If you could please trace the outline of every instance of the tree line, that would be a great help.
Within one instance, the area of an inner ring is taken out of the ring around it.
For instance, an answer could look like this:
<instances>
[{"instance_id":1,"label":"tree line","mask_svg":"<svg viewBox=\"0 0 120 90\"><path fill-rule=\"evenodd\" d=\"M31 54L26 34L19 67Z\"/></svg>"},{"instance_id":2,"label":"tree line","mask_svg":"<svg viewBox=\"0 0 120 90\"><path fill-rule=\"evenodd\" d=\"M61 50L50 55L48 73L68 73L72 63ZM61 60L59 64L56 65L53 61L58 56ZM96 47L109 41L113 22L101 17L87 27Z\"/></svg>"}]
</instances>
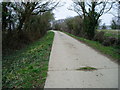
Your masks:
<instances>
[{"instance_id":1,"label":"tree line","mask_svg":"<svg viewBox=\"0 0 120 90\"><path fill-rule=\"evenodd\" d=\"M54 18L52 11L59 3L52 0L39 0L41 1L33 2L3 2L1 3L2 7L2 33L3 39L2 37L3 47L3 53L8 51L8 49L19 49L23 47L27 44L36 40L45 35L46 31L50 28L50 23Z\"/></svg>"},{"instance_id":2,"label":"tree line","mask_svg":"<svg viewBox=\"0 0 120 90\"><path fill-rule=\"evenodd\" d=\"M8 51L8 49L19 49L25 46L25 44L27 44L36 40L44 36L48 29L51 29L51 21L54 20L54 15L52 12L53 9L59 5L59 2L51 0L39 0L41 1L33 2L2 2L2 22L3 46L3 52L6 51ZM99 24L99 19L103 14L107 13L113 8L114 4L119 5L119 2L104 2L96 0L94 0L86 1L82 2L78 0L71 0L73 1L73 5L69 9L78 13L78 16L76 16L72 18L68 18L62 21L58 22L53 22L52 28L54 29L66 31L75 35L83 37L88 39L93 40L97 32L96 31L97 28ZM116 21L114 21L116 20L112 21L112 28L116 28ZM117 26L118 29L120 27L118 26Z\"/></svg>"},{"instance_id":3,"label":"tree line","mask_svg":"<svg viewBox=\"0 0 120 90\"><path fill-rule=\"evenodd\" d=\"M94 2L92 1L93 0L89 1L82 2L78 0L73 0L73 4L72 8L69 9L72 10L76 12L77 14L78 12L78 16L73 17L64 19L62 20L54 21L53 24L53 29L64 31L75 35L81 37L91 40L93 40L98 41L104 45L108 46L109 45L120 45L120 39L118 38L110 37L106 37L104 36L104 32L98 32L97 29L101 21L100 18L102 15L108 13L113 7L117 5L118 8L119 6L119 2L115 1L117 2L109 2L105 1L107 2L98 1L94 0ZM120 26L117 21L113 19L111 23L111 28L115 29L119 29L119 25ZM103 23L103 28L107 28L106 27ZM119 19L119 16L116 18ZM116 10L118 10L117 8Z\"/></svg>"}]
</instances>

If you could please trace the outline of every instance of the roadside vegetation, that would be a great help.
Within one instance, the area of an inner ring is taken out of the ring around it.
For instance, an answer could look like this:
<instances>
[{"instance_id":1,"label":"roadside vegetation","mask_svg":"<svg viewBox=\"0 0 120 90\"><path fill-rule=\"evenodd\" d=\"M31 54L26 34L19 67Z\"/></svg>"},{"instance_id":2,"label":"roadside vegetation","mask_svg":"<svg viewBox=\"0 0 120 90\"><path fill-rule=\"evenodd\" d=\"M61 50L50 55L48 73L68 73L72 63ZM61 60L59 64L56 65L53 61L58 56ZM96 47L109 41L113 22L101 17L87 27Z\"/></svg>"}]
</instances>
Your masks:
<instances>
[{"instance_id":1,"label":"roadside vegetation","mask_svg":"<svg viewBox=\"0 0 120 90\"><path fill-rule=\"evenodd\" d=\"M52 12L53 9L57 6L59 2L55 2L51 0L46 0L48 1L41 0L43 1L31 2L1 2L0 5L2 5L2 88L28 88L43 88L47 74L48 64L49 57L52 43L54 34L52 33L54 32L46 32L50 29L51 25L50 21L54 20L54 16Z\"/></svg>"},{"instance_id":2,"label":"roadside vegetation","mask_svg":"<svg viewBox=\"0 0 120 90\"><path fill-rule=\"evenodd\" d=\"M48 67L49 58L52 44L53 40L54 34L53 32L49 31L44 37L37 41L31 44L26 46L27 47L20 50L16 51L12 54L10 55L4 56L2 61L3 65L2 70L2 84L3 88L43 88L46 79Z\"/></svg>"},{"instance_id":3,"label":"roadside vegetation","mask_svg":"<svg viewBox=\"0 0 120 90\"><path fill-rule=\"evenodd\" d=\"M2 43L3 41L2 46L3 46L2 49L3 55L9 54L8 55L16 50L19 50L23 48L27 45L43 37L50 28L51 25L50 22L55 19L54 18L52 11L58 4L58 2L50 1L40 1L36 2L4 2L0 3L2 4Z\"/></svg>"}]
</instances>

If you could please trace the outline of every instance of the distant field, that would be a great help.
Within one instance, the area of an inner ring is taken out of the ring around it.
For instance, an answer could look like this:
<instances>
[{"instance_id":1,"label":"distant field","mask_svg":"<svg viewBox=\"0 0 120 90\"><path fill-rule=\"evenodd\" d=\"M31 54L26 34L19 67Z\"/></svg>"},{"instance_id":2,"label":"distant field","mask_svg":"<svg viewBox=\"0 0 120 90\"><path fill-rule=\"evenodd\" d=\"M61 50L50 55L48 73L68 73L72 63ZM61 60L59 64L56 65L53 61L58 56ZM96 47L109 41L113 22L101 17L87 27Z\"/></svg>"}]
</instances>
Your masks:
<instances>
[{"instance_id":1,"label":"distant field","mask_svg":"<svg viewBox=\"0 0 120 90\"><path fill-rule=\"evenodd\" d=\"M110 36L118 38L119 37L120 39L120 30L109 30L103 29L105 30L98 30L96 31L101 31L105 32L105 36Z\"/></svg>"}]
</instances>

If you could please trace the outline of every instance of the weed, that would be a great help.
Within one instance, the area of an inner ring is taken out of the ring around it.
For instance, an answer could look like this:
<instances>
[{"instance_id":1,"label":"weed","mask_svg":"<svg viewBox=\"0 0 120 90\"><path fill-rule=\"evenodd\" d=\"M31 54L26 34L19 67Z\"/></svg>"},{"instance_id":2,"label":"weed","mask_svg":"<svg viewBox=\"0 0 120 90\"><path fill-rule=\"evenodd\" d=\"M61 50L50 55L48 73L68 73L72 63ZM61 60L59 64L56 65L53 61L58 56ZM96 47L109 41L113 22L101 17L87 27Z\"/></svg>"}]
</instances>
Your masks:
<instances>
[{"instance_id":1,"label":"weed","mask_svg":"<svg viewBox=\"0 0 120 90\"><path fill-rule=\"evenodd\" d=\"M87 66L88 67L82 67L76 70L78 70L89 71L98 70L96 68Z\"/></svg>"}]
</instances>

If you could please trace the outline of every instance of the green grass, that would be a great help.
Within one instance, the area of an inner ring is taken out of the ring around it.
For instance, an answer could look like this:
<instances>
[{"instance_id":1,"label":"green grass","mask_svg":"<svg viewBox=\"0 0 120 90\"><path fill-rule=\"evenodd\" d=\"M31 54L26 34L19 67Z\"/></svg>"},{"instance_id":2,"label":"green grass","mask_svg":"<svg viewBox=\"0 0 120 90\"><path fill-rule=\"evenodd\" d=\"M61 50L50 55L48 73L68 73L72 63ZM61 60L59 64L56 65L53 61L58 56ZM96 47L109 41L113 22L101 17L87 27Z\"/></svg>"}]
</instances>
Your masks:
<instances>
[{"instance_id":1,"label":"green grass","mask_svg":"<svg viewBox=\"0 0 120 90\"><path fill-rule=\"evenodd\" d=\"M8 56L4 56L2 62L3 62L2 71L3 71L2 73L3 77L2 75L3 80L2 83L3 88L43 88L46 79L48 67L48 63L51 49L52 44L54 35L54 33L49 31L44 37L37 41L29 45L21 50L17 51L12 54Z\"/></svg>"},{"instance_id":2,"label":"green grass","mask_svg":"<svg viewBox=\"0 0 120 90\"><path fill-rule=\"evenodd\" d=\"M97 30L98 32L101 31L105 32L105 36L109 37L110 36L117 38L119 37L120 39L120 33L119 35L120 31L116 30Z\"/></svg>"},{"instance_id":3,"label":"green grass","mask_svg":"<svg viewBox=\"0 0 120 90\"><path fill-rule=\"evenodd\" d=\"M90 46L98 51L99 51L104 54L112 58L113 60L118 61L120 62L120 54L118 53L120 48L120 47L104 46L98 42L96 41L89 40L84 38L78 37L68 33L64 32L65 33L77 39L78 40L79 40ZM119 49L118 50L118 48L119 48Z\"/></svg>"},{"instance_id":4,"label":"green grass","mask_svg":"<svg viewBox=\"0 0 120 90\"><path fill-rule=\"evenodd\" d=\"M89 71L98 70L96 68L87 66L88 67L82 67L76 70L78 70Z\"/></svg>"}]
</instances>

